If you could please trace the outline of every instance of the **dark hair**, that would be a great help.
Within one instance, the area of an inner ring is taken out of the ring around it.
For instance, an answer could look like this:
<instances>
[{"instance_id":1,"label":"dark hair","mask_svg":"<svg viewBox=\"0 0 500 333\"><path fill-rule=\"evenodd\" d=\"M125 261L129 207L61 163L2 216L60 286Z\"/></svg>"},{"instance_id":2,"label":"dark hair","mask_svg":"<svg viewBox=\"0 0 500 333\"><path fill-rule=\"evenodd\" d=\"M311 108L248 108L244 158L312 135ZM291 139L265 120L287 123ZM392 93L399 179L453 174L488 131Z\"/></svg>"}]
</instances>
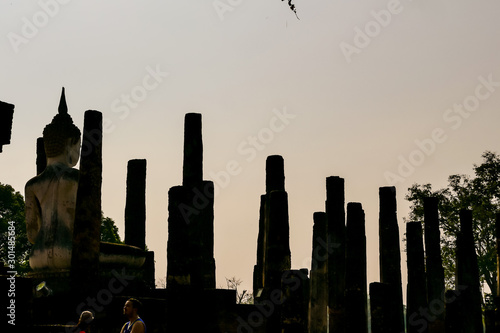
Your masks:
<instances>
[{"instance_id":1,"label":"dark hair","mask_svg":"<svg viewBox=\"0 0 500 333\"><path fill-rule=\"evenodd\" d=\"M138 299L134 298L129 298L128 301L130 301L132 303L132 307L136 309L137 309L138 313L142 310L142 306L143 306L141 302Z\"/></svg>"},{"instance_id":2,"label":"dark hair","mask_svg":"<svg viewBox=\"0 0 500 333\"><path fill-rule=\"evenodd\" d=\"M87 329L90 325L94 318L92 312L88 311L83 311L81 315L77 324L77 327L81 329L82 330L86 331Z\"/></svg>"}]
</instances>

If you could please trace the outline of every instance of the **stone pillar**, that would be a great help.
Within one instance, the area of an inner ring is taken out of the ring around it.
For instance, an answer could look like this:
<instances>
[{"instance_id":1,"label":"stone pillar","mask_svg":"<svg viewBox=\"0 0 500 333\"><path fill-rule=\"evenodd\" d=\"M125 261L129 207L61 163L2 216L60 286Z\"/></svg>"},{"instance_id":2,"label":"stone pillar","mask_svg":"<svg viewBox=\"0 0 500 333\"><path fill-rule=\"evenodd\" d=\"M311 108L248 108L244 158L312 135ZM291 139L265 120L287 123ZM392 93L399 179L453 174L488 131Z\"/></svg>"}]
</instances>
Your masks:
<instances>
[{"instance_id":1,"label":"stone pillar","mask_svg":"<svg viewBox=\"0 0 500 333\"><path fill-rule=\"evenodd\" d=\"M266 242L266 257L264 271L264 288L270 291L280 289L281 285L281 277L283 272L291 269L291 256L289 244L289 226L288 205L287 192L277 190L269 193L269 213L268 234Z\"/></svg>"},{"instance_id":2,"label":"stone pillar","mask_svg":"<svg viewBox=\"0 0 500 333\"><path fill-rule=\"evenodd\" d=\"M466 332L462 331L463 327L462 322L463 313L461 311L461 302L459 296L461 295L454 290L447 290L445 293L445 300L446 304L445 311L445 332L448 333Z\"/></svg>"},{"instance_id":3,"label":"stone pillar","mask_svg":"<svg viewBox=\"0 0 500 333\"><path fill-rule=\"evenodd\" d=\"M14 105L0 101L0 154L4 145L10 144L11 140L12 126L13 123Z\"/></svg>"},{"instance_id":4,"label":"stone pillar","mask_svg":"<svg viewBox=\"0 0 500 333\"><path fill-rule=\"evenodd\" d=\"M426 333L431 321L426 317L421 314L422 309L428 309L427 295L426 290L426 280L422 231L422 227L420 222L410 222L406 224L406 241L407 263L408 280L407 285L407 302L406 321L407 333ZM431 319L436 315L433 313ZM442 302L443 308L444 311L444 302Z\"/></svg>"},{"instance_id":5,"label":"stone pillar","mask_svg":"<svg viewBox=\"0 0 500 333\"><path fill-rule=\"evenodd\" d=\"M314 212L313 217L314 222L313 229L313 235L312 258L310 278L310 292L309 315L309 333L316 333L327 332L328 326L327 312L328 310L328 281L328 267L327 263L328 255L327 232L327 217L325 212Z\"/></svg>"},{"instance_id":6,"label":"stone pillar","mask_svg":"<svg viewBox=\"0 0 500 333\"><path fill-rule=\"evenodd\" d=\"M397 325L393 320L394 316L393 306L391 298L395 293L395 289L393 285L384 283L375 282L369 284L369 286L371 317L371 333L399 333L404 332L404 330L400 330L396 327Z\"/></svg>"},{"instance_id":7,"label":"stone pillar","mask_svg":"<svg viewBox=\"0 0 500 333\"><path fill-rule=\"evenodd\" d=\"M183 186L190 188L197 186L202 182L203 176L203 153L202 130L202 115L197 113L189 113L185 115L184 140L184 148L183 171Z\"/></svg>"},{"instance_id":8,"label":"stone pillar","mask_svg":"<svg viewBox=\"0 0 500 333\"><path fill-rule=\"evenodd\" d=\"M462 325L464 332L470 332L479 333L483 331L480 286L479 277L479 273L472 223L472 210L460 210L460 231L457 235L456 260L456 289L461 291L460 297L461 313L465 313L469 315L461 317Z\"/></svg>"},{"instance_id":9,"label":"stone pillar","mask_svg":"<svg viewBox=\"0 0 500 333\"><path fill-rule=\"evenodd\" d=\"M282 274L281 285L283 303L281 307L281 333L308 333L308 313L309 303L310 283L307 269L302 269L300 270L290 270L286 271Z\"/></svg>"},{"instance_id":10,"label":"stone pillar","mask_svg":"<svg viewBox=\"0 0 500 333\"><path fill-rule=\"evenodd\" d=\"M329 312L329 328L330 332L337 332L341 333L345 332L345 256L345 206L344 179L336 176L331 176L326 179L326 209L327 219L328 241L332 245L328 247L333 251L329 254L328 263L328 272Z\"/></svg>"},{"instance_id":11,"label":"stone pillar","mask_svg":"<svg viewBox=\"0 0 500 333\"><path fill-rule=\"evenodd\" d=\"M39 137L38 139L37 137L36 148L36 152L37 156L36 159L37 175L38 175L44 171L46 167L47 163L46 155L45 153L43 137Z\"/></svg>"},{"instance_id":12,"label":"stone pillar","mask_svg":"<svg viewBox=\"0 0 500 333\"><path fill-rule=\"evenodd\" d=\"M441 255L440 232L439 227L438 198L434 197L428 197L424 199L424 221L425 243L426 264L427 288L427 298L428 302L440 302L444 303L445 286L444 281L444 272ZM443 333L445 329L445 311L434 314L435 320L429 322L429 333Z\"/></svg>"},{"instance_id":13,"label":"stone pillar","mask_svg":"<svg viewBox=\"0 0 500 333\"><path fill-rule=\"evenodd\" d=\"M254 298L258 298L261 292L264 285L264 261L265 245L264 241L266 225L266 195L261 195L259 217L259 228L257 244L257 259L255 267L254 265L253 282L253 294Z\"/></svg>"},{"instance_id":14,"label":"stone pillar","mask_svg":"<svg viewBox=\"0 0 500 333\"><path fill-rule=\"evenodd\" d=\"M95 111L86 111L84 118L83 138L80 165L80 175L76 201L71 272L73 287L79 288L72 290L88 291L95 289L98 278L100 245L100 230L102 214L101 203L102 165L102 116L101 112Z\"/></svg>"},{"instance_id":15,"label":"stone pillar","mask_svg":"<svg viewBox=\"0 0 500 333\"><path fill-rule=\"evenodd\" d=\"M168 230L167 253L167 288L171 289L181 286L187 287L191 284L190 269L190 262L191 250L189 246L189 240L188 235L190 207L186 205L188 194L186 188L182 186L176 186L169 189L168 196Z\"/></svg>"},{"instance_id":16,"label":"stone pillar","mask_svg":"<svg viewBox=\"0 0 500 333\"><path fill-rule=\"evenodd\" d=\"M185 118L183 180L183 185L170 188L168 211L169 211L168 224L169 235L167 247L167 285L169 289L183 286L198 289L215 289L214 229L214 182L202 180L202 153L201 114L188 113Z\"/></svg>"},{"instance_id":17,"label":"stone pillar","mask_svg":"<svg viewBox=\"0 0 500 333\"><path fill-rule=\"evenodd\" d=\"M365 215L361 203L349 202L347 206L346 239L346 275L345 279L346 287L345 295L346 309L346 332L353 332L366 333L368 329L367 296L367 269L366 248Z\"/></svg>"},{"instance_id":18,"label":"stone pillar","mask_svg":"<svg viewBox=\"0 0 500 333\"><path fill-rule=\"evenodd\" d=\"M284 164L284 160L282 156L278 155L270 155L266 160L266 193L270 193L271 191L278 190L285 191L285 185Z\"/></svg>"},{"instance_id":19,"label":"stone pillar","mask_svg":"<svg viewBox=\"0 0 500 333\"><path fill-rule=\"evenodd\" d=\"M146 247L146 159L136 159L128 161L127 170L126 202L125 211L125 244L138 247L144 251Z\"/></svg>"},{"instance_id":20,"label":"stone pillar","mask_svg":"<svg viewBox=\"0 0 500 333\"><path fill-rule=\"evenodd\" d=\"M394 324L398 332L404 331L403 305L402 298L401 261L399 231L397 217L396 192L395 187L381 187L379 190L380 204L379 223L380 279L382 283L388 283L394 287L394 294L390 295L394 297L391 301L393 308L391 312L393 316L390 321Z\"/></svg>"},{"instance_id":21,"label":"stone pillar","mask_svg":"<svg viewBox=\"0 0 500 333\"><path fill-rule=\"evenodd\" d=\"M266 194L261 197L257 259L257 263L254 268L254 296L255 304L262 305L273 304L274 309L266 319L266 332L279 332L281 328L281 306L275 302L277 293L278 295L282 292L281 285L283 272L290 270L291 266L289 239L288 200L286 191L284 189L284 165L283 158L278 155L268 156L266 163Z\"/></svg>"}]
</instances>

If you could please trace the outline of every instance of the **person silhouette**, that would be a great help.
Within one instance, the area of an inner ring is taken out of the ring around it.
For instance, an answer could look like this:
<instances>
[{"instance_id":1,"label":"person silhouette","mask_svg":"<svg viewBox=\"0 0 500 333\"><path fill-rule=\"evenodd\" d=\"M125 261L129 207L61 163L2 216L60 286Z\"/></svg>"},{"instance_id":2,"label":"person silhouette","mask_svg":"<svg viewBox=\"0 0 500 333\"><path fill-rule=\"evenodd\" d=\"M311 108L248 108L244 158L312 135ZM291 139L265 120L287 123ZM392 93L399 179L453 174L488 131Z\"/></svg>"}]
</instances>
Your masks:
<instances>
[{"instance_id":1,"label":"person silhouette","mask_svg":"<svg viewBox=\"0 0 500 333\"><path fill-rule=\"evenodd\" d=\"M120 333L146 333L146 326L143 320L140 318L139 313L142 308L142 303L138 300L134 298L131 298L126 301L123 310L124 315L130 320L124 324L122 328Z\"/></svg>"}]
</instances>

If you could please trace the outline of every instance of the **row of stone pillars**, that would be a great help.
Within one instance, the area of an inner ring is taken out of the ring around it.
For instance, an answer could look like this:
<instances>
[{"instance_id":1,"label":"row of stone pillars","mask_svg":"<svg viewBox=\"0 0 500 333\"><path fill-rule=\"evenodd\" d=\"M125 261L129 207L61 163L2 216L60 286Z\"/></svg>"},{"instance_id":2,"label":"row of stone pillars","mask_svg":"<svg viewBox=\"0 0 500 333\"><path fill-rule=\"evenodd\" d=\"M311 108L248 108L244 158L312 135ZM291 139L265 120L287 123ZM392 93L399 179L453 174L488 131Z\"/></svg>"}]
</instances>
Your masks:
<instances>
[{"instance_id":1,"label":"row of stone pillars","mask_svg":"<svg viewBox=\"0 0 500 333\"><path fill-rule=\"evenodd\" d=\"M256 305L273 305L274 312L268 317L266 332L344 332L368 332L368 293L370 297L371 333L426 332L430 333L459 332L482 332L480 283L472 229L472 212L464 210L460 212L461 227L457 239L457 289L445 292L444 273L441 256L438 205L438 198L424 198L424 231L421 222L410 222L406 224L407 260L408 273L406 319L403 304L400 240L397 214L396 187L380 187L379 192L379 244L380 282L371 283L367 291L365 215L361 203L349 202L345 214L344 181L341 177L327 177L326 182L326 212L314 212L312 263L309 280L306 270L290 270L290 259L287 197L284 187L284 164L281 156L269 156L266 162L266 194L261 196L257 260L254 270L254 293ZM296 281L295 288L290 289L288 281ZM303 311L305 302L309 304L307 310ZM293 307L295 314L291 315Z\"/></svg>"}]
</instances>

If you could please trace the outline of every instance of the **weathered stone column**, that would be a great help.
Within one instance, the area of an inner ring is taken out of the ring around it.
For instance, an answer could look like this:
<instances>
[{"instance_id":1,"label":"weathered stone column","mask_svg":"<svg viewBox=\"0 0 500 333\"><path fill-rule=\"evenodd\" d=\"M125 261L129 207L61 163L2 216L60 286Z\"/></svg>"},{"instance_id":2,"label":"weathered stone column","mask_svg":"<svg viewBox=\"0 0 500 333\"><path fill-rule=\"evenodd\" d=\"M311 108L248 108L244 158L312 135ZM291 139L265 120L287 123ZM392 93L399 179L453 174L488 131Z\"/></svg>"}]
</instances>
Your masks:
<instances>
[{"instance_id":1,"label":"weathered stone column","mask_svg":"<svg viewBox=\"0 0 500 333\"><path fill-rule=\"evenodd\" d=\"M0 154L4 145L10 144L11 140L12 126L13 123L14 105L0 101Z\"/></svg>"},{"instance_id":2,"label":"weathered stone column","mask_svg":"<svg viewBox=\"0 0 500 333\"><path fill-rule=\"evenodd\" d=\"M402 297L401 261L399 231L397 219L396 188L392 187L381 187L379 190L380 203L379 222L379 238L380 260L380 279L382 283L388 283L394 287L394 291L393 298L391 302L393 308L391 312L392 316L390 321L395 327L398 333L404 330L403 306Z\"/></svg>"},{"instance_id":3,"label":"weathered stone column","mask_svg":"<svg viewBox=\"0 0 500 333\"><path fill-rule=\"evenodd\" d=\"M442 263L440 238L438 206L439 200L435 197L424 198L424 221L425 243L426 264L427 288L427 298L428 302L439 302L444 304L445 285L444 282L444 271ZM445 329L445 311L433 314L434 320L429 322L429 333L443 333Z\"/></svg>"},{"instance_id":4,"label":"weathered stone column","mask_svg":"<svg viewBox=\"0 0 500 333\"><path fill-rule=\"evenodd\" d=\"M183 186L190 188L197 186L203 181L203 152L202 129L202 115L197 113L189 113L185 115L184 140L183 175Z\"/></svg>"},{"instance_id":5,"label":"weathered stone column","mask_svg":"<svg viewBox=\"0 0 500 333\"><path fill-rule=\"evenodd\" d=\"M126 204L125 209L125 244L135 246L145 250L146 244L146 159L136 159L128 161L127 170Z\"/></svg>"},{"instance_id":6,"label":"weathered stone column","mask_svg":"<svg viewBox=\"0 0 500 333\"><path fill-rule=\"evenodd\" d=\"M266 255L264 279L264 288L270 291L281 288L281 277L283 272L291 269L291 256L289 242L289 227L288 204L287 192L277 190L269 193L269 213L268 234L266 246Z\"/></svg>"},{"instance_id":7,"label":"weathered stone column","mask_svg":"<svg viewBox=\"0 0 500 333\"><path fill-rule=\"evenodd\" d=\"M393 320L394 316L393 312L393 302L391 298L395 293L395 289L393 285L384 283L375 282L369 284L369 286L371 317L371 333L400 333L405 331L403 330L399 330L396 326Z\"/></svg>"},{"instance_id":8,"label":"weathered stone column","mask_svg":"<svg viewBox=\"0 0 500 333\"><path fill-rule=\"evenodd\" d=\"M326 185L327 189L326 200L327 226L329 247L333 251L329 255L328 262L329 322L329 328L330 332L337 332L341 333L345 332L345 230L345 206L344 179L336 176L332 176L326 178Z\"/></svg>"},{"instance_id":9,"label":"weathered stone column","mask_svg":"<svg viewBox=\"0 0 500 333\"><path fill-rule=\"evenodd\" d=\"M254 298L257 298L262 289L264 285L264 261L265 245L264 241L266 226L266 195L261 195L259 217L259 228L257 244L257 259L253 274L253 292Z\"/></svg>"},{"instance_id":10,"label":"weathered stone column","mask_svg":"<svg viewBox=\"0 0 500 333\"><path fill-rule=\"evenodd\" d=\"M47 163L46 155L45 153L43 137L39 137L38 139L37 137L36 147L36 151L37 155L36 160L37 175L38 175L44 171L46 167Z\"/></svg>"},{"instance_id":11,"label":"weathered stone column","mask_svg":"<svg viewBox=\"0 0 500 333\"><path fill-rule=\"evenodd\" d=\"M283 303L281 307L281 333L308 333L308 312L309 304L310 282L307 269L302 269L300 270L290 270L283 272L281 282L282 297Z\"/></svg>"},{"instance_id":12,"label":"weathered stone column","mask_svg":"<svg viewBox=\"0 0 500 333\"><path fill-rule=\"evenodd\" d=\"M284 160L282 156L278 155L272 155L267 157L266 162L266 193L270 193L271 191L278 190L285 191L285 183L284 164Z\"/></svg>"},{"instance_id":13,"label":"weathered stone column","mask_svg":"<svg viewBox=\"0 0 500 333\"><path fill-rule=\"evenodd\" d=\"M477 260L473 231L472 210L460 210L460 231L457 235L456 262L456 290L463 289L460 296L461 313L466 313L467 315L461 317L462 325L464 332L471 332L478 333L483 331L480 288L479 275L479 270Z\"/></svg>"},{"instance_id":14,"label":"weathered stone column","mask_svg":"<svg viewBox=\"0 0 500 333\"><path fill-rule=\"evenodd\" d=\"M314 222L313 229L313 235L312 258L310 278L310 292L309 315L309 333L316 333L327 332L328 326L327 312L328 310L328 267L327 263L328 257L327 230L327 217L325 212L314 212L313 217Z\"/></svg>"},{"instance_id":15,"label":"weathered stone column","mask_svg":"<svg viewBox=\"0 0 500 333\"><path fill-rule=\"evenodd\" d=\"M346 332L353 332L366 333L368 329L367 296L367 273L366 244L365 221L365 215L361 203L349 202L347 206L346 239L346 290L345 294L346 308Z\"/></svg>"},{"instance_id":16,"label":"weathered stone column","mask_svg":"<svg viewBox=\"0 0 500 333\"><path fill-rule=\"evenodd\" d=\"M185 187L181 186L170 187L168 194L168 230L167 253L167 288L171 289L181 286L190 286L190 257L192 254L189 245L188 231L189 225L189 212L190 207L186 205L188 196L188 192Z\"/></svg>"},{"instance_id":17,"label":"weathered stone column","mask_svg":"<svg viewBox=\"0 0 500 333\"><path fill-rule=\"evenodd\" d=\"M169 214L168 223L169 237L167 247L167 285L168 289L184 286L188 286L197 289L215 289L214 229L214 185L212 181L202 181L202 163L203 155L201 125L201 114L188 113L185 118L183 180L183 185L170 188L169 194L169 203L168 208Z\"/></svg>"},{"instance_id":18,"label":"weathered stone column","mask_svg":"<svg viewBox=\"0 0 500 333\"><path fill-rule=\"evenodd\" d=\"M281 294L283 272L290 270L291 266L289 239L288 200L286 191L284 189L284 162L282 157L278 155L268 156L266 163L266 194L261 196L257 258L257 263L254 268L254 301L260 306L267 306L272 303L273 309L266 318L266 332L279 332L281 328L281 308L280 301L276 302L276 296Z\"/></svg>"},{"instance_id":19,"label":"weathered stone column","mask_svg":"<svg viewBox=\"0 0 500 333\"><path fill-rule=\"evenodd\" d=\"M407 263L408 280L407 287L407 302L406 321L407 333L426 333L431 321L427 318L422 316L421 311L428 308L426 288L426 280L422 231L422 227L420 222L410 222L406 224L406 241ZM442 303L444 311L444 302Z\"/></svg>"},{"instance_id":20,"label":"weathered stone column","mask_svg":"<svg viewBox=\"0 0 500 333\"><path fill-rule=\"evenodd\" d=\"M101 112L89 110L85 112L84 120L83 137L80 164L80 175L77 193L73 239L72 261L71 274L74 288L76 286L81 291L95 289L98 280L100 243L100 230L102 214L101 203L102 165L102 116Z\"/></svg>"},{"instance_id":21,"label":"weathered stone column","mask_svg":"<svg viewBox=\"0 0 500 333\"><path fill-rule=\"evenodd\" d=\"M461 311L461 301L459 297L461 295L454 290L447 290L445 293L445 300L446 304L445 311L446 315L445 316L445 332L449 333L466 332L462 331L463 327L462 322L463 313Z\"/></svg>"},{"instance_id":22,"label":"weathered stone column","mask_svg":"<svg viewBox=\"0 0 500 333\"><path fill-rule=\"evenodd\" d=\"M279 290L281 285L281 276L282 272L291 268L290 259L288 213L288 201L284 183L285 178L284 173L284 161L282 156L278 155L272 155L267 157L266 162L266 194L261 196L257 258L257 263L254 274L254 292L258 293L254 295L256 301L267 299L272 290ZM259 289L263 289L260 294Z\"/></svg>"}]
</instances>

